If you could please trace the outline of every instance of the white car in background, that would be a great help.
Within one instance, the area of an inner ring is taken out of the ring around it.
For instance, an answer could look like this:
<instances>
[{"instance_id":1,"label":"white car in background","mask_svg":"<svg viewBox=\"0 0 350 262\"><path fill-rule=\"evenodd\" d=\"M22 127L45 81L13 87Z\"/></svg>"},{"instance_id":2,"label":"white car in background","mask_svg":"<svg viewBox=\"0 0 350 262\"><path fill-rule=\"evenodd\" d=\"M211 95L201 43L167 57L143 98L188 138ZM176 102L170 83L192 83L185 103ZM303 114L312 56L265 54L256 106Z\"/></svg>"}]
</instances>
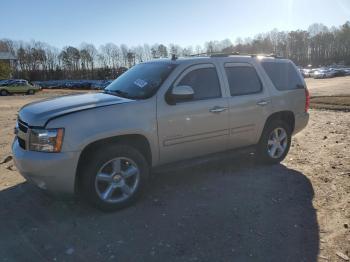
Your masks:
<instances>
[{"instance_id":1,"label":"white car in background","mask_svg":"<svg viewBox=\"0 0 350 262\"><path fill-rule=\"evenodd\" d=\"M318 70L314 71L313 76L314 79L318 79L329 78L334 77L335 73L333 70L327 69L316 69Z\"/></svg>"},{"instance_id":2,"label":"white car in background","mask_svg":"<svg viewBox=\"0 0 350 262\"><path fill-rule=\"evenodd\" d=\"M299 68L300 73L301 73L304 78L310 77L310 75L311 69L301 68Z\"/></svg>"}]
</instances>

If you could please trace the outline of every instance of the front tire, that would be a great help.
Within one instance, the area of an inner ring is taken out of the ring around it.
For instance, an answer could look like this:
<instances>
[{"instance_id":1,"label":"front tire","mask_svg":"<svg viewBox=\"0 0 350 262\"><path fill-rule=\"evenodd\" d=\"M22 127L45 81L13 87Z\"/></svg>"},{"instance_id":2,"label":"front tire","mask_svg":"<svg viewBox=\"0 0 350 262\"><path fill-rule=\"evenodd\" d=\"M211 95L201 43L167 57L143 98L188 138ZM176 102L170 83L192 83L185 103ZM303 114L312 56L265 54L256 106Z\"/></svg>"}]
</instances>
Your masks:
<instances>
[{"instance_id":1,"label":"front tire","mask_svg":"<svg viewBox=\"0 0 350 262\"><path fill-rule=\"evenodd\" d=\"M275 164L279 163L284 160L289 151L290 146L291 142L291 136L292 132L289 125L283 121L276 120L270 122L265 128L261 137L260 141L258 145L258 155L259 159L262 163L269 164Z\"/></svg>"},{"instance_id":2,"label":"front tire","mask_svg":"<svg viewBox=\"0 0 350 262\"><path fill-rule=\"evenodd\" d=\"M35 93L35 91L31 89L27 91L27 94L30 95L34 95Z\"/></svg>"},{"instance_id":3,"label":"front tire","mask_svg":"<svg viewBox=\"0 0 350 262\"><path fill-rule=\"evenodd\" d=\"M128 145L120 145L119 144L102 147L95 151L88 159L82 169L81 178L82 192L87 201L96 207L104 211L112 211L129 206L135 202L145 188L149 175L149 166L144 156L136 149Z\"/></svg>"}]
</instances>

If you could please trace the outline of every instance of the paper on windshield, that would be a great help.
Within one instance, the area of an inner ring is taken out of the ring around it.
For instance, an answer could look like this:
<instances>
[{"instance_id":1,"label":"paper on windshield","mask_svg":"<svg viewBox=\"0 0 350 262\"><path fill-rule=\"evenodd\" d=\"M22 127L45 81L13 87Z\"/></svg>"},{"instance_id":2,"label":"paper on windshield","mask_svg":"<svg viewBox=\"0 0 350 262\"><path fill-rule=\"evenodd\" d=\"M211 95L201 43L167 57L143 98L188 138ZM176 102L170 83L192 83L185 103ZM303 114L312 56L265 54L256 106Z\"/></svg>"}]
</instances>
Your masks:
<instances>
[{"instance_id":1,"label":"paper on windshield","mask_svg":"<svg viewBox=\"0 0 350 262\"><path fill-rule=\"evenodd\" d=\"M144 88L148 83L149 82L145 82L147 81L140 79L138 79L134 81L134 84L141 88Z\"/></svg>"}]
</instances>

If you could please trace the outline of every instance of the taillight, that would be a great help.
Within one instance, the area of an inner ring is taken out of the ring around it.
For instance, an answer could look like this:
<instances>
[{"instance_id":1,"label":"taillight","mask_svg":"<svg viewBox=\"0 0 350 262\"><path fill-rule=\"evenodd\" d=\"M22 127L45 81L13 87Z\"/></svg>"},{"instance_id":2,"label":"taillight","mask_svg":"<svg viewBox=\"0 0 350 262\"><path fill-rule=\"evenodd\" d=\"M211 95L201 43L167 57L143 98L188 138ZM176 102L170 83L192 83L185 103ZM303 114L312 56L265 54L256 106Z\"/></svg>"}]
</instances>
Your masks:
<instances>
[{"instance_id":1,"label":"taillight","mask_svg":"<svg viewBox=\"0 0 350 262\"><path fill-rule=\"evenodd\" d=\"M310 105L310 94L307 88L305 86L305 94L306 98L305 105L305 112L308 112Z\"/></svg>"}]
</instances>

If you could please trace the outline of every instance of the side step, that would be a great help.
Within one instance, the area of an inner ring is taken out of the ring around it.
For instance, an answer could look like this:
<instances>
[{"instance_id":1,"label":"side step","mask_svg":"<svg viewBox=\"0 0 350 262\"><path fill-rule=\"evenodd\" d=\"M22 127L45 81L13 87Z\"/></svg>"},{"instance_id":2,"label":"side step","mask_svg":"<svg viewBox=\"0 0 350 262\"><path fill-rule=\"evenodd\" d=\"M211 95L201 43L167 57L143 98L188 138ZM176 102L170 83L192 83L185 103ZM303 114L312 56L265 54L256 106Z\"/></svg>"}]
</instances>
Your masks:
<instances>
[{"instance_id":1,"label":"side step","mask_svg":"<svg viewBox=\"0 0 350 262\"><path fill-rule=\"evenodd\" d=\"M216 153L184 160L179 161L172 163L162 165L152 168L152 172L158 173L170 171L176 169L185 169L191 167L197 166L205 163L226 159L237 157L244 155L248 155L250 154L254 155L256 151L256 147L254 146L248 146L250 147L245 147L237 149Z\"/></svg>"}]
</instances>

